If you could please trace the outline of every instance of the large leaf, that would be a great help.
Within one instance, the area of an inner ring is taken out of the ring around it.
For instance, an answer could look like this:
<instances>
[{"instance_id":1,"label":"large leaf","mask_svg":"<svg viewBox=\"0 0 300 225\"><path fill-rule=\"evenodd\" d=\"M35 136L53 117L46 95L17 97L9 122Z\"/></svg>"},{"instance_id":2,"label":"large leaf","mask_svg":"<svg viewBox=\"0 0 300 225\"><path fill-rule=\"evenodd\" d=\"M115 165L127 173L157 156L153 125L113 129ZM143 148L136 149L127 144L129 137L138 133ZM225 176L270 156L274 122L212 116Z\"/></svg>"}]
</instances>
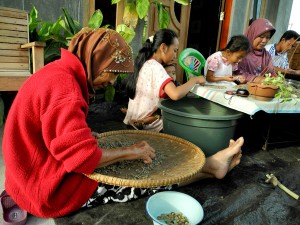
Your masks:
<instances>
[{"instance_id":1,"label":"large leaf","mask_svg":"<svg viewBox=\"0 0 300 225\"><path fill-rule=\"evenodd\" d=\"M150 4L149 0L136 0L136 10L140 19L142 19L146 16L147 16L149 9Z\"/></svg>"},{"instance_id":2,"label":"large leaf","mask_svg":"<svg viewBox=\"0 0 300 225\"><path fill-rule=\"evenodd\" d=\"M52 24L51 23L47 21L48 22L44 22L38 32L38 35L39 39L37 40L45 42L48 40L49 40L50 30L52 26Z\"/></svg>"},{"instance_id":3,"label":"large leaf","mask_svg":"<svg viewBox=\"0 0 300 225\"><path fill-rule=\"evenodd\" d=\"M38 17L38 12L34 6L33 7L30 12L29 17L29 28L30 32L34 31L37 27L38 25L41 21L37 19Z\"/></svg>"},{"instance_id":4,"label":"large leaf","mask_svg":"<svg viewBox=\"0 0 300 225\"><path fill-rule=\"evenodd\" d=\"M126 4L124 12L123 19L124 25L125 23L128 27L132 27L135 28L138 22L138 14L136 10L136 6L135 3L130 3Z\"/></svg>"},{"instance_id":5,"label":"large leaf","mask_svg":"<svg viewBox=\"0 0 300 225\"><path fill-rule=\"evenodd\" d=\"M121 35L125 40L128 43L130 43L134 37L135 35L135 31L132 29L128 27L124 24L120 24L119 26L118 24L116 31L121 34Z\"/></svg>"},{"instance_id":6,"label":"large leaf","mask_svg":"<svg viewBox=\"0 0 300 225\"><path fill-rule=\"evenodd\" d=\"M73 37L74 34L70 32L72 31L69 30L69 28L66 24L65 20L61 20L60 22L59 20L59 23L63 29L63 35L67 37Z\"/></svg>"},{"instance_id":7,"label":"large leaf","mask_svg":"<svg viewBox=\"0 0 300 225\"><path fill-rule=\"evenodd\" d=\"M41 20L38 20L38 12L34 6L33 7L30 12L29 17L29 29L30 37L30 41L34 41L39 40L37 32L37 29L39 25L41 22Z\"/></svg>"},{"instance_id":8,"label":"large leaf","mask_svg":"<svg viewBox=\"0 0 300 225\"><path fill-rule=\"evenodd\" d=\"M170 23L170 17L169 13L165 8L165 6L161 4L157 4L158 10L159 27L161 29L168 28Z\"/></svg>"},{"instance_id":9,"label":"large leaf","mask_svg":"<svg viewBox=\"0 0 300 225\"><path fill-rule=\"evenodd\" d=\"M78 22L76 23L70 15L68 11L64 8L62 8L65 18L66 27L68 27L71 34L72 33L74 35L79 32L82 28L82 27Z\"/></svg>"},{"instance_id":10,"label":"large leaf","mask_svg":"<svg viewBox=\"0 0 300 225\"><path fill-rule=\"evenodd\" d=\"M52 40L52 41L47 42L47 45L44 52L44 56L45 64L46 64L55 60L59 58L60 58L60 52L61 54L60 48L67 48L65 47L67 46L62 43L56 42Z\"/></svg>"},{"instance_id":11,"label":"large leaf","mask_svg":"<svg viewBox=\"0 0 300 225\"><path fill-rule=\"evenodd\" d=\"M121 1L119 0L112 0L111 3L112 4L116 4Z\"/></svg>"},{"instance_id":12,"label":"large leaf","mask_svg":"<svg viewBox=\"0 0 300 225\"><path fill-rule=\"evenodd\" d=\"M56 22L51 26L50 31L51 34L58 35L61 33L62 25L61 27L60 21L62 21L62 16L60 16Z\"/></svg>"},{"instance_id":13,"label":"large leaf","mask_svg":"<svg viewBox=\"0 0 300 225\"><path fill-rule=\"evenodd\" d=\"M114 99L115 94L115 90L114 86L110 85L106 87L105 90L105 101L110 102L112 102Z\"/></svg>"},{"instance_id":14,"label":"large leaf","mask_svg":"<svg viewBox=\"0 0 300 225\"><path fill-rule=\"evenodd\" d=\"M93 14L89 20L88 23L88 27L93 28L99 28L101 26L103 19L103 15L100 9L97 9Z\"/></svg>"},{"instance_id":15,"label":"large leaf","mask_svg":"<svg viewBox=\"0 0 300 225\"><path fill-rule=\"evenodd\" d=\"M189 0L175 0L175 2L176 2L183 5L188 5L189 4Z\"/></svg>"}]
</instances>

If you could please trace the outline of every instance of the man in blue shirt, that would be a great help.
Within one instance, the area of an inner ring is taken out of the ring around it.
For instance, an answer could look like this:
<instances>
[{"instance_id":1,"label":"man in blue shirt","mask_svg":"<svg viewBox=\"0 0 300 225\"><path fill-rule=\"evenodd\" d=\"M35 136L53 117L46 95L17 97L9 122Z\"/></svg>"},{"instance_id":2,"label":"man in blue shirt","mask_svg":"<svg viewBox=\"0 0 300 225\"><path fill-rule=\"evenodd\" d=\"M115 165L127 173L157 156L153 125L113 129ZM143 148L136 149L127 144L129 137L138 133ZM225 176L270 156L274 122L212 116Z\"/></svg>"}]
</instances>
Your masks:
<instances>
[{"instance_id":1,"label":"man in blue shirt","mask_svg":"<svg viewBox=\"0 0 300 225\"><path fill-rule=\"evenodd\" d=\"M287 52L297 43L295 42L299 40L299 34L296 32L292 30L288 30L283 34L278 43L266 45L265 47L267 51L271 54L275 72L279 71L283 73L296 74L300 74L300 70L294 70L290 68L289 67L288 57Z\"/></svg>"}]
</instances>

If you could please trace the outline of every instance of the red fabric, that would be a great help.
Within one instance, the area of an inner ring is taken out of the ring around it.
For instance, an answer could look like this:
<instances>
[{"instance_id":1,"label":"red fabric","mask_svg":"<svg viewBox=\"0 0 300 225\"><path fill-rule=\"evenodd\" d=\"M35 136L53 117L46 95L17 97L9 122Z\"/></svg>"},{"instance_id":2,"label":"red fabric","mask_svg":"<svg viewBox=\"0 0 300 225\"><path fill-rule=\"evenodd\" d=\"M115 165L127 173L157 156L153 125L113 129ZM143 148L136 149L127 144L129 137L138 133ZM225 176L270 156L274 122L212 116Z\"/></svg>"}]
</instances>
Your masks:
<instances>
[{"instance_id":1,"label":"red fabric","mask_svg":"<svg viewBox=\"0 0 300 225\"><path fill-rule=\"evenodd\" d=\"M38 217L60 217L75 211L81 207L91 196L96 189L98 183L81 174L89 174L93 172L101 158L102 152L97 146L96 140L92 137L90 129L86 123L88 94L86 76L81 63L75 56L66 50L62 50L62 55L61 59L48 64L30 77L24 84L19 91L10 110L5 126L2 146L5 166L5 189L21 208Z\"/></svg>"},{"instance_id":2,"label":"red fabric","mask_svg":"<svg viewBox=\"0 0 300 225\"><path fill-rule=\"evenodd\" d=\"M164 91L164 87L170 82L174 80L172 78L168 78L168 79L164 81L160 88L159 95L160 98L167 98L168 96Z\"/></svg>"}]
</instances>

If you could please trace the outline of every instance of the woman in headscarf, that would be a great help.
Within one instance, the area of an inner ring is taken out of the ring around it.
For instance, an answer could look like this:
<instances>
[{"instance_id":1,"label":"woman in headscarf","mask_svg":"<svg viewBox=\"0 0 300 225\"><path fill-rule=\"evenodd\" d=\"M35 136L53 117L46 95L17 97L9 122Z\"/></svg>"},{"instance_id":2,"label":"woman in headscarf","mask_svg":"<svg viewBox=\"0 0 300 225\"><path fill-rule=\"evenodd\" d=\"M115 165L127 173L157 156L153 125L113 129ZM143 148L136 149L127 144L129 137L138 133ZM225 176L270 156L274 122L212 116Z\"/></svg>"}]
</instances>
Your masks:
<instances>
[{"instance_id":1,"label":"woman in headscarf","mask_svg":"<svg viewBox=\"0 0 300 225\"><path fill-rule=\"evenodd\" d=\"M23 85L19 91L11 107L6 121L2 145L5 167L5 191L2 195L9 195L19 207L38 217L60 217L71 213L83 207L90 207L109 202L124 202L162 190L168 189L172 187L142 189L112 186L99 183L89 178L83 174L90 174L97 168L109 165L118 161L140 159L149 164L155 156L155 150L144 141L130 146L112 150L101 149L97 146L97 142L86 122L89 98L94 95L95 89L104 87L115 80L117 73L133 73L132 51L130 47L118 33L110 29L100 28L95 30L83 29L72 40L68 50L62 49L60 59L48 64L31 76ZM227 172L237 165L240 161L243 138L236 141L231 141L229 147L208 158L202 172L191 181L210 177L223 178Z\"/></svg>"},{"instance_id":2,"label":"woman in headscarf","mask_svg":"<svg viewBox=\"0 0 300 225\"><path fill-rule=\"evenodd\" d=\"M261 19L254 20L251 24L246 30L245 35L249 40L251 44L251 50L244 59L240 62L238 66L238 70L233 73L240 76L240 81L244 81L241 83L245 83L250 81L259 82L263 79L263 76L267 73L274 73L274 68L272 62L272 58L270 54L266 51L265 47L275 32L276 31L271 22L263 18L259 18Z\"/></svg>"}]
</instances>

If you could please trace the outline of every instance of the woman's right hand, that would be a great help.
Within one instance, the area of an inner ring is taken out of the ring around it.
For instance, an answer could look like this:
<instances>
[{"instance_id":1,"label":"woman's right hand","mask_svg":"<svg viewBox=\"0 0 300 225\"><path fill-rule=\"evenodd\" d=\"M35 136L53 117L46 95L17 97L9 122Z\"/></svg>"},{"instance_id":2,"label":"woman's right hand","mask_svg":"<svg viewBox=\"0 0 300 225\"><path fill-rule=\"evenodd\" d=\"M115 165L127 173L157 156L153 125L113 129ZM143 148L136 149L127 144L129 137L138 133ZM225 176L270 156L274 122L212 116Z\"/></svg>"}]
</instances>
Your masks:
<instances>
[{"instance_id":1,"label":"woman's right hand","mask_svg":"<svg viewBox=\"0 0 300 225\"><path fill-rule=\"evenodd\" d=\"M129 154L127 160L140 159L141 159L145 162L143 163L151 163L152 161L155 157L155 149L153 149L146 141L142 141L140 142L128 147Z\"/></svg>"},{"instance_id":2,"label":"woman's right hand","mask_svg":"<svg viewBox=\"0 0 300 225\"><path fill-rule=\"evenodd\" d=\"M146 141L142 141L140 142L135 144L127 147L118 148L114 149L102 149L102 156L99 163L98 162L98 167L102 167L107 166L114 163L126 160L137 160L141 159L145 163L151 163L155 157L155 149L153 149Z\"/></svg>"},{"instance_id":3,"label":"woman's right hand","mask_svg":"<svg viewBox=\"0 0 300 225\"><path fill-rule=\"evenodd\" d=\"M205 80L204 76L196 76L194 77L196 80L196 84L201 84L199 85L205 84L206 80Z\"/></svg>"}]
</instances>

